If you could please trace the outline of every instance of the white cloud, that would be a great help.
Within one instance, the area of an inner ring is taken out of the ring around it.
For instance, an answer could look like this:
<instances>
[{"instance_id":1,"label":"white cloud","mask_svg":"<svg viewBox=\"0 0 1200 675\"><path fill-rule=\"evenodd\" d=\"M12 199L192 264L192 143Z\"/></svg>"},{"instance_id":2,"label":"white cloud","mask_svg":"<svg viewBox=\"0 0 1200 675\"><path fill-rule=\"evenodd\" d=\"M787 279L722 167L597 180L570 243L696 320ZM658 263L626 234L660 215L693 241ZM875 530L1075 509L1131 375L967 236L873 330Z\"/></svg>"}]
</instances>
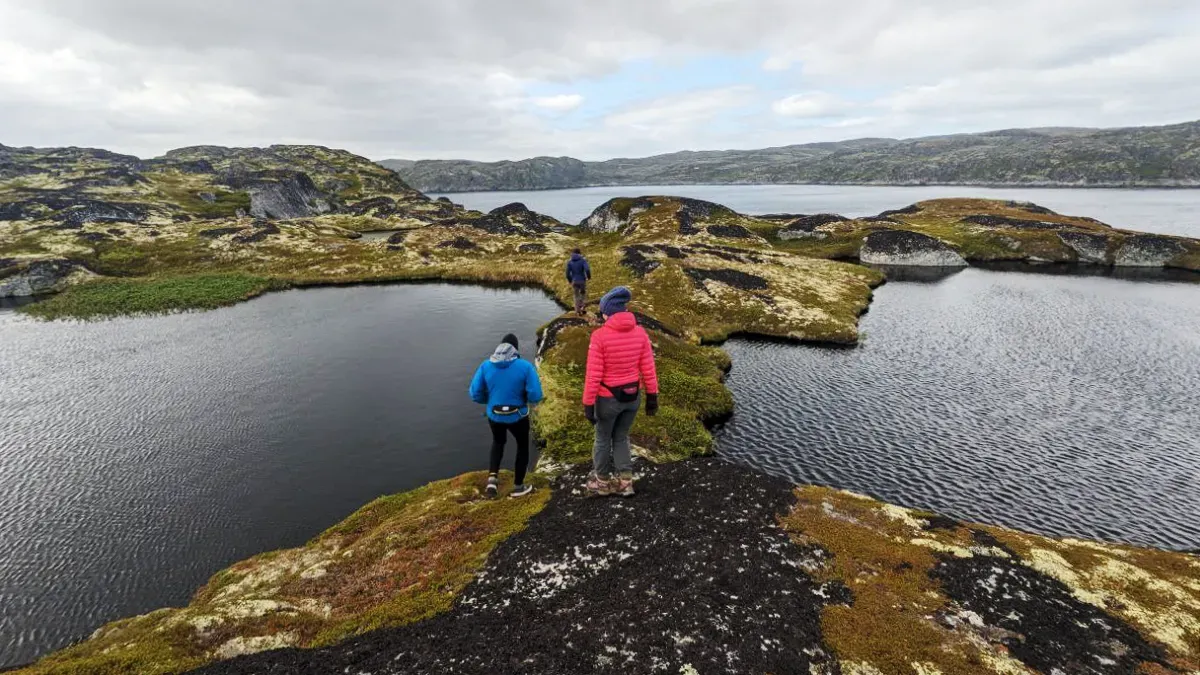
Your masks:
<instances>
[{"instance_id":1,"label":"white cloud","mask_svg":"<svg viewBox=\"0 0 1200 675\"><path fill-rule=\"evenodd\" d=\"M94 145L147 156L194 142L248 145L303 141L340 146L369 156L507 158L541 154L568 154L591 158L734 146L747 148L864 135L910 135L1063 124L1098 126L1166 123L1200 116L1200 80L1190 72L1200 56L1200 4L1192 0L1009 0L1003 3L964 3L959 0L696 0L552 3L541 0L348 0L296 3L286 0L157 0L0 0L0 141L7 144ZM684 64L699 57L716 63L703 90L667 95L652 83L615 92L602 79L630 65L653 76L655 64ZM739 59L762 68L722 67L721 59ZM555 114L580 108L584 94L591 117ZM852 92L853 105L826 92ZM546 87L574 93L539 97Z\"/></svg>"},{"instance_id":2,"label":"white cloud","mask_svg":"<svg viewBox=\"0 0 1200 675\"><path fill-rule=\"evenodd\" d=\"M533 98L533 104L537 107L557 112L568 112L579 108L582 104L584 99L582 95L576 94L563 94L553 96Z\"/></svg>"},{"instance_id":3,"label":"white cloud","mask_svg":"<svg viewBox=\"0 0 1200 675\"><path fill-rule=\"evenodd\" d=\"M745 105L754 88L747 86L728 87L698 91L651 100L613 114L605 118L604 123L608 127L647 131L664 131L668 128L681 129L707 121L720 112Z\"/></svg>"},{"instance_id":4,"label":"white cloud","mask_svg":"<svg viewBox=\"0 0 1200 675\"><path fill-rule=\"evenodd\" d=\"M851 110L853 106L850 102L836 95L820 91L813 91L792 95L775 101L772 105L772 109L776 114L787 117L806 118L819 118L840 116Z\"/></svg>"}]
</instances>

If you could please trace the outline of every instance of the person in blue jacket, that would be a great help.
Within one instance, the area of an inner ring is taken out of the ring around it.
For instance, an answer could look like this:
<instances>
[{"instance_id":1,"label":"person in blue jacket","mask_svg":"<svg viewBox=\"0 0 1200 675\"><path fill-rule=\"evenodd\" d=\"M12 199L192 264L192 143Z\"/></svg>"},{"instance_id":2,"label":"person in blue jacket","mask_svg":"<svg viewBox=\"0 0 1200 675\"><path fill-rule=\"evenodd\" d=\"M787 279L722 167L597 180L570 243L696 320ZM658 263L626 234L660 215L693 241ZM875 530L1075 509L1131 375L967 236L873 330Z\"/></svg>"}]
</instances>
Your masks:
<instances>
[{"instance_id":1,"label":"person in blue jacket","mask_svg":"<svg viewBox=\"0 0 1200 675\"><path fill-rule=\"evenodd\" d=\"M543 400L541 384L535 366L519 356L517 336L508 333L490 358L479 366L470 385L469 392L473 401L485 405L493 440L491 448L489 475L486 490L488 497L496 498L498 489L498 474L508 434L512 434L516 441L515 485L510 497L521 497L532 493L533 487L524 482L528 467L530 435L529 406Z\"/></svg>"}]
</instances>

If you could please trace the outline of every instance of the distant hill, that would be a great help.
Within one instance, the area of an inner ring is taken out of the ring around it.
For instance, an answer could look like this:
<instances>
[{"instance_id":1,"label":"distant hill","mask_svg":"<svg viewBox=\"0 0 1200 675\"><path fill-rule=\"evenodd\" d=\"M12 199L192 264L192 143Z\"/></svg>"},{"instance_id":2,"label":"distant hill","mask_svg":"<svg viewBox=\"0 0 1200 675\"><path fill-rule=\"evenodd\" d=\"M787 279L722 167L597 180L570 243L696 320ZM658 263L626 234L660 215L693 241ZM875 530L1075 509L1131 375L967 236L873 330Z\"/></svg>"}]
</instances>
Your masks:
<instances>
[{"instance_id":1,"label":"distant hill","mask_svg":"<svg viewBox=\"0 0 1200 675\"><path fill-rule=\"evenodd\" d=\"M568 157L539 157L517 161L479 162L460 160L385 160L380 163L395 170L410 184L426 193L492 190L526 190L621 185L722 184L876 184L899 185L931 184L964 185L1126 187L1200 187L1200 121L1167 126L1112 129L1055 128L1021 129L907 139L870 138L752 150L688 151L641 158L586 162Z\"/></svg>"}]
</instances>

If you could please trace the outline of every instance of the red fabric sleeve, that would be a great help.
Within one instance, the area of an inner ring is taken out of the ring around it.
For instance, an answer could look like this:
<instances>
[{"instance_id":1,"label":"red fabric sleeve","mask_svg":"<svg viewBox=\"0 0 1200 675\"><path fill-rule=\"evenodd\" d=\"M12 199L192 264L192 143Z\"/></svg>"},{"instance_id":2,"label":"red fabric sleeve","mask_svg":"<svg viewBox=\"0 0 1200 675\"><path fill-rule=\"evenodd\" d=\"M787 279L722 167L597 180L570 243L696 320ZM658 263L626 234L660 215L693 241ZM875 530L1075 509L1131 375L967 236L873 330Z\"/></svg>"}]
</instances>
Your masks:
<instances>
[{"instance_id":1,"label":"red fabric sleeve","mask_svg":"<svg viewBox=\"0 0 1200 675\"><path fill-rule=\"evenodd\" d=\"M594 405L598 396L604 373L605 363L602 341L602 329L598 329L592 333L590 340L586 367L585 382L582 401L584 405Z\"/></svg>"},{"instance_id":2,"label":"red fabric sleeve","mask_svg":"<svg viewBox=\"0 0 1200 675\"><path fill-rule=\"evenodd\" d=\"M640 360L640 371L648 394L658 394L659 389L652 343L647 333L639 327L642 332L644 344Z\"/></svg>"}]
</instances>

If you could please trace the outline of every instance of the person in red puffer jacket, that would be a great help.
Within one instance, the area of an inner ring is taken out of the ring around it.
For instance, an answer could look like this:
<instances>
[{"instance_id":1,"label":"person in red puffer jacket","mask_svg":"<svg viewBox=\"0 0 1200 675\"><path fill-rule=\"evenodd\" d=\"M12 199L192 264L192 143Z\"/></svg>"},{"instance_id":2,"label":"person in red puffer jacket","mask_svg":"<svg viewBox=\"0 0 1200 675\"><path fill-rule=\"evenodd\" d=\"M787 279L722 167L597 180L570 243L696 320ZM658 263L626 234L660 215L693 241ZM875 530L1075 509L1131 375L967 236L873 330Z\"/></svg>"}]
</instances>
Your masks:
<instances>
[{"instance_id":1,"label":"person in red puffer jacket","mask_svg":"<svg viewBox=\"0 0 1200 675\"><path fill-rule=\"evenodd\" d=\"M592 333L588 353L583 400L585 416L596 427L593 451L593 470L587 481L587 488L591 494L630 496L634 495L631 449L629 434L639 409L644 386L647 415L654 416L658 408L658 384L652 344L646 332L627 308L632 292L622 285L611 290L600 300L600 311L606 318L605 324Z\"/></svg>"}]
</instances>

